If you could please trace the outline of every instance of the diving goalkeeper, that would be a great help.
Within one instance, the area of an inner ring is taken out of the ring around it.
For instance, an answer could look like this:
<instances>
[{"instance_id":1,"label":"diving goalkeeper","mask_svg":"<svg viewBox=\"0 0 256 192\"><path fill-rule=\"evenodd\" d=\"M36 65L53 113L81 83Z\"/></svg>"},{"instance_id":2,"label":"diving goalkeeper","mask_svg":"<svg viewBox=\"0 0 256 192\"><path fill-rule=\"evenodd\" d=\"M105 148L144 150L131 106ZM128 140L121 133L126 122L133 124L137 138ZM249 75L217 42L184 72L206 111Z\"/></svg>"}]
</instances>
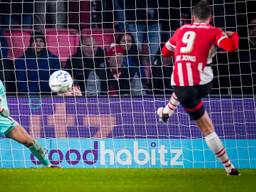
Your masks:
<instances>
[{"instance_id":1,"label":"diving goalkeeper","mask_svg":"<svg viewBox=\"0 0 256 192\"><path fill-rule=\"evenodd\" d=\"M13 119L10 116L9 110L8 107L5 88L1 80L0 81L0 134L7 137L12 139L27 147L32 153L44 166L52 168L56 168L59 166L52 165L49 161L46 153L41 146L37 141L33 139L23 127Z\"/></svg>"}]
</instances>

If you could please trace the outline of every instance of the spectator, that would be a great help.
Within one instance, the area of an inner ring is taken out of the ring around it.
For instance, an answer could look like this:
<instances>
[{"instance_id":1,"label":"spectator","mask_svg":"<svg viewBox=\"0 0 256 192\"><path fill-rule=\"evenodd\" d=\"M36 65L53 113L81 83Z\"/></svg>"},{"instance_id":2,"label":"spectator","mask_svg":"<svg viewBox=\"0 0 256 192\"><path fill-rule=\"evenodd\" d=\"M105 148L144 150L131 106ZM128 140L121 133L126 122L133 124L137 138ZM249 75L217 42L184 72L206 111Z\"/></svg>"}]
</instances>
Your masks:
<instances>
[{"instance_id":1,"label":"spectator","mask_svg":"<svg viewBox=\"0 0 256 192\"><path fill-rule=\"evenodd\" d=\"M43 30L44 29L46 24L48 24L52 27L56 27L54 26L61 27L65 27L67 24L66 12L67 13L66 7L65 3L66 4L65 0L35 0L35 8L34 21L35 29L39 30Z\"/></svg>"},{"instance_id":2,"label":"spectator","mask_svg":"<svg viewBox=\"0 0 256 192\"><path fill-rule=\"evenodd\" d=\"M35 32L32 36L30 40L30 46L22 57L17 59L15 62L16 75L17 81L17 88L19 93L43 94L48 94L51 92L48 83L49 77L51 73L55 71L60 69L61 64L59 59L46 49L46 41L44 35L40 32Z\"/></svg>"},{"instance_id":3,"label":"spectator","mask_svg":"<svg viewBox=\"0 0 256 192\"><path fill-rule=\"evenodd\" d=\"M106 68L105 59L104 61L105 55L104 50L101 48L96 46L96 40L92 37L82 37L81 40L81 47L78 48L76 55L73 56L67 63L66 70L70 72L72 75L76 84L80 86L80 88L83 94L85 94L88 87L88 79L91 72L95 72L98 77L100 80L100 91L98 87L97 87L92 91L96 94L98 91L102 95L106 95L108 90L107 83L107 76L108 72Z\"/></svg>"},{"instance_id":4,"label":"spectator","mask_svg":"<svg viewBox=\"0 0 256 192\"><path fill-rule=\"evenodd\" d=\"M125 94L140 95L144 94L145 78L144 71L143 67L140 65L141 61L139 57L138 51L133 35L130 33L126 33L118 36L116 41L116 45L115 45L109 50L107 54L109 59L108 60L108 64L114 78L118 83L114 83L120 87L114 87L115 91L116 90L120 89L120 94Z\"/></svg>"},{"instance_id":5,"label":"spectator","mask_svg":"<svg viewBox=\"0 0 256 192\"><path fill-rule=\"evenodd\" d=\"M138 48L141 53L143 45L146 42L149 46L149 50L148 52L150 56L151 62L153 62L154 57L159 49L161 41L160 35L161 27L159 21L159 11L162 9L159 9L159 4L158 0L131 0L127 1L121 0L116 0L114 5L117 13L117 19L114 20L118 22L118 31L124 29L124 31L132 33L135 38ZM126 26L122 25L122 21L126 21Z\"/></svg>"},{"instance_id":6,"label":"spectator","mask_svg":"<svg viewBox=\"0 0 256 192\"><path fill-rule=\"evenodd\" d=\"M121 94L121 95L125 94L126 95L130 94L130 84L129 80L128 73L124 71L125 69L126 68L122 68L122 65L124 57L124 51L121 47L120 45L114 45L108 50L107 54L108 60L108 67L110 70L109 80L110 84L109 91L109 95L116 95L114 96Z\"/></svg>"}]
</instances>

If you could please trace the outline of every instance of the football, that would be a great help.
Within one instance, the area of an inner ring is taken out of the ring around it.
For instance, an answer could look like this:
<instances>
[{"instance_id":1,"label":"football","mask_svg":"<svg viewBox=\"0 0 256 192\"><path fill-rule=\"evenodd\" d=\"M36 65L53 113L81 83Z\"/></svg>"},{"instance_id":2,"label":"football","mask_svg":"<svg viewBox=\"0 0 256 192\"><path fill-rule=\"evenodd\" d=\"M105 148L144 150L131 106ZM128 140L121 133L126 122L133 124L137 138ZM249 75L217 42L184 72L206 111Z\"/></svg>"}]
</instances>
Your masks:
<instances>
[{"instance_id":1,"label":"football","mask_svg":"<svg viewBox=\"0 0 256 192\"><path fill-rule=\"evenodd\" d=\"M66 71L62 70L60 70L53 72L50 76L49 81L49 85L52 91L52 92L59 93L64 93L70 90L73 84L73 80L70 74Z\"/></svg>"}]
</instances>

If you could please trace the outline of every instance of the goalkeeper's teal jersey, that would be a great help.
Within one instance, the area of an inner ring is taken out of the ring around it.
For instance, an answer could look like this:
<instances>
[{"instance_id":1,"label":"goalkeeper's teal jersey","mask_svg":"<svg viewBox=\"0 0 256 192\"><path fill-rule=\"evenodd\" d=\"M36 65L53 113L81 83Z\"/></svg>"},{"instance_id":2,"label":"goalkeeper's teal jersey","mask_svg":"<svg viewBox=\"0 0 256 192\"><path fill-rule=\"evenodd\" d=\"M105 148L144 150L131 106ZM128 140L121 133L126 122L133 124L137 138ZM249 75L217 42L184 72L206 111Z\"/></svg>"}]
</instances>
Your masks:
<instances>
[{"instance_id":1,"label":"goalkeeper's teal jersey","mask_svg":"<svg viewBox=\"0 0 256 192\"><path fill-rule=\"evenodd\" d=\"M0 114L0 135L4 135L6 136L16 125L16 121L14 120L10 117L2 116L4 115ZM0 104L4 109L5 110L9 110L8 107L7 99L6 94L6 90L1 80L0 81L0 100L1 98Z\"/></svg>"},{"instance_id":2,"label":"goalkeeper's teal jersey","mask_svg":"<svg viewBox=\"0 0 256 192\"><path fill-rule=\"evenodd\" d=\"M6 95L6 90L1 80L0 81L0 96L1 102L0 103L3 108L9 110L8 107L8 105Z\"/></svg>"}]
</instances>

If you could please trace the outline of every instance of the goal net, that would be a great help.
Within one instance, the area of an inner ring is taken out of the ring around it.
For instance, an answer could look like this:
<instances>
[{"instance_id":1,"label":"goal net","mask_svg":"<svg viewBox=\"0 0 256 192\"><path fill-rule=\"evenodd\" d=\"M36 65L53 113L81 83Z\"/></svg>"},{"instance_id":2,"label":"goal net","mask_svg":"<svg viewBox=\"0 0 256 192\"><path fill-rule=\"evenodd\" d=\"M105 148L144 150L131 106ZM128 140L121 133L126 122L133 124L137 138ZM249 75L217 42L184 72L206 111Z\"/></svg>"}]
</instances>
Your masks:
<instances>
[{"instance_id":1,"label":"goal net","mask_svg":"<svg viewBox=\"0 0 256 192\"><path fill-rule=\"evenodd\" d=\"M170 84L173 62L172 58L161 58L160 49L177 28L186 23L190 23L192 6L199 1L172 0L168 1L154 0L71 0L10 2L1 0L0 5L0 76L6 87L9 107L13 118L23 125L27 131L47 149L49 158L52 164L58 164L62 167L97 168L218 168L223 167L208 148L199 130L182 108L178 107L173 116L165 123L160 123L156 113L157 108L166 105L173 91ZM203 101L214 123L217 133L221 138L232 161L238 168L256 168L256 22L255 1L243 0L212 0L213 19L212 24L226 31L238 31L240 38L239 50L231 54L218 49L212 64L215 77L212 93ZM0 137L0 168L33 167L42 167L39 161L23 146L5 137ZM48 85L49 74L58 69L69 71L74 79L73 90L65 94L53 94Z\"/></svg>"}]
</instances>

